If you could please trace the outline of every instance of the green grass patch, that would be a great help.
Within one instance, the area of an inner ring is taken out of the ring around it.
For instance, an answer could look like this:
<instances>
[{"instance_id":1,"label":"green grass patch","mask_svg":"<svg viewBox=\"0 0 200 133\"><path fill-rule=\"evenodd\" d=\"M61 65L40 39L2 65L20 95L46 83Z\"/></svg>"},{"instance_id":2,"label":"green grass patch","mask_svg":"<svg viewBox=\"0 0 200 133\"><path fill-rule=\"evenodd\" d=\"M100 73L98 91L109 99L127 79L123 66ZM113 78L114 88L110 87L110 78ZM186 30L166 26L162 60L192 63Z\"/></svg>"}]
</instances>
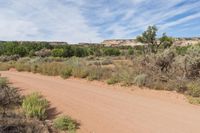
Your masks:
<instances>
[{"instance_id":1,"label":"green grass patch","mask_svg":"<svg viewBox=\"0 0 200 133\"><path fill-rule=\"evenodd\" d=\"M47 100L42 97L39 93L33 93L29 95L24 98L22 104L22 108L25 113L28 117L39 118L37 119L44 120L46 117L47 119L47 112L46 112L48 108L48 104L49 105Z\"/></svg>"},{"instance_id":2,"label":"green grass patch","mask_svg":"<svg viewBox=\"0 0 200 133\"><path fill-rule=\"evenodd\" d=\"M111 77L111 78L107 80L107 84L112 85L110 84L115 84L120 82L118 78L116 77Z\"/></svg>"},{"instance_id":3,"label":"green grass patch","mask_svg":"<svg viewBox=\"0 0 200 133\"><path fill-rule=\"evenodd\" d=\"M200 97L200 84L197 80L197 82L192 82L187 85L188 89L188 94L192 96L193 97Z\"/></svg>"},{"instance_id":4,"label":"green grass patch","mask_svg":"<svg viewBox=\"0 0 200 133\"><path fill-rule=\"evenodd\" d=\"M79 125L76 121L71 118L67 116L62 116L57 118L56 118L53 123L54 127L57 129L70 132L75 132Z\"/></svg>"},{"instance_id":5,"label":"green grass patch","mask_svg":"<svg viewBox=\"0 0 200 133\"><path fill-rule=\"evenodd\" d=\"M197 97L187 96L187 98L189 102L189 103L194 104L200 104L200 97Z\"/></svg>"}]
</instances>

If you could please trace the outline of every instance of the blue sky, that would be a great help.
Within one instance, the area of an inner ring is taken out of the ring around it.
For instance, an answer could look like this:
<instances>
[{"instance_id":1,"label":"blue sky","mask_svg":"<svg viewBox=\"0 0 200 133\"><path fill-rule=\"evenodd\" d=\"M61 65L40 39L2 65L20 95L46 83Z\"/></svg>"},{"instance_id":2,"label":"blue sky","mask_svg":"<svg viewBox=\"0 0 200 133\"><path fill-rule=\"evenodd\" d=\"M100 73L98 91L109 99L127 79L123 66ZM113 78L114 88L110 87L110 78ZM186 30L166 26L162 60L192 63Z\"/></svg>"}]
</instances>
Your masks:
<instances>
[{"instance_id":1,"label":"blue sky","mask_svg":"<svg viewBox=\"0 0 200 133\"><path fill-rule=\"evenodd\" d=\"M133 38L140 34L150 25L157 25L160 34L165 31L169 36L184 37L200 37L200 0L0 0L0 40L22 40L65 41L70 43L85 42L100 42L105 39L120 39Z\"/></svg>"}]
</instances>

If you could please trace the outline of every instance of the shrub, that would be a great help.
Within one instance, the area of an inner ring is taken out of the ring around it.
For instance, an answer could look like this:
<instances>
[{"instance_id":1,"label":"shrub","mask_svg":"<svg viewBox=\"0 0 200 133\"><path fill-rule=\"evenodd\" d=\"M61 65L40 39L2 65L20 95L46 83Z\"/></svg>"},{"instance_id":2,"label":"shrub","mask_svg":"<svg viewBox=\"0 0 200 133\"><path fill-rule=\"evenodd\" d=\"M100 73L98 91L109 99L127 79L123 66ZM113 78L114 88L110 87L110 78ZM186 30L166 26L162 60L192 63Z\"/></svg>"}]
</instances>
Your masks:
<instances>
[{"instance_id":1,"label":"shrub","mask_svg":"<svg viewBox=\"0 0 200 133\"><path fill-rule=\"evenodd\" d=\"M170 67L171 69L171 64L173 63L175 56L175 51L172 49L167 49L161 54L159 54L156 60L156 64L160 69L161 71L165 72L169 71Z\"/></svg>"},{"instance_id":2,"label":"shrub","mask_svg":"<svg viewBox=\"0 0 200 133\"><path fill-rule=\"evenodd\" d=\"M75 131L78 127L78 125L76 121L67 116L60 116L62 117L57 117L59 118L55 119L53 124L55 128L60 129L58 130L71 131L69 132Z\"/></svg>"},{"instance_id":3,"label":"shrub","mask_svg":"<svg viewBox=\"0 0 200 133\"><path fill-rule=\"evenodd\" d=\"M0 56L0 62L4 62L13 61L17 61L19 59L19 55L13 55L9 56Z\"/></svg>"},{"instance_id":4,"label":"shrub","mask_svg":"<svg viewBox=\"0 0 200 133\"><path fill-rule=\"evenodd\" d=\"M176 53L179 55L185 55L187 52L188 48L192 47L190 46L177 46L176 49Z\"/></svg>"},{"instance_id":5,"label":"shrub","mask_svg":"<svg viewBox=\"0 0 200 133\"><path fill-rule=\"evenodd\" d=\"M43 57L47 57L51 55L51 50L45 48L43 49L39 50L41 51L36 51L35 54L37 56ZM30 54L30 53L29 52L29 54Z\"/></svg>"},{"instance_id":6,"label":"shrub","mask_svg":"<svg viewBox=\"0 0 200 133\"><path fill-rule=\"evenodd\" d=\"M34 65L31 65L31 72L36 73L37 73L38 67L40 67L36 64L32 64Z\"/></svg>"},{"instance_id":7,"label":"shrub","mask_svg":"<svg viewBox=\"0 0 200 133\"><path fill-rule=\"evenodd\" d=\"M199 56L200 52L200 45L195 45L191 46L187 49L186 54L187 54L194 57L197 56Z\"/></svg>"},{"instance_id":8,"label":"shrub","mask_svg":"<svg viewBox=\"0 0 200 133\"><path fill-rule=\"evenodd\" d=\"M64 49L53 49L52 52L52 56L55 57L63 57L64 55Z\"/></svg>"},{"instance_id":9,"label":"shrub","mask_svg":"<svg viewBox=\"0 0 200 133\"><path fill-rule=\"evenodd\" d=\"M193 83L190 83L187 85L188 89L188 94L194 97L200 97L200 83L196 82L191 82Z\"/></svg>"},{"instance_id":10,"label":"shrub","mask_svg":"<svg viewBox=\"0 0 200 133\"><path fill-rule=\"evenodd\" d=\"M102 80L106 80L110 79L113 73L113 68L107 67L102 67L101 74L102 72L101 77Z\"/></svg>"},{"instance_id":11,"label":"shrub","mask_svg":"<svg viewBox=\"0 0 200 133\"><path fill-rule=\"evenodd\" d=\"M176 90L176 92L181 93L185 93L187 90L187 86L186 86L188 81L183 79L173 79L175 80L168 81L168 85L166 87L170 89L171 90Z\"/></svg>"},{"instance_id":12,"label":"shrub","mask_svg":"<svg viewBox=\"0 0 200 133\"><path fill-rule=\"evenodd\" d=\"M120 54L120 50L116 48L105 48L103 51L104 55L109 56L119 56Z\"/></svg>"},{"instance_id":13,"label":"shrub","mask_svg":"<svg viewBox=\"0 0 200 133\"><path fill-rule=\"evenodd\" d=\"M145 74L141 74L137 76L136 76L134 80L134 82L136 85L142 87L140 86L145 86L147 81L147 75Z\"/></svg>"},{"instance_id":14,"label":"shrub","mask_svg":"<svg viewBox=\"0 0 200 133\"><path fill-rule=\"evenodd\" d=\"M119 64L116 64L115 69L113 69L109 70L113 73L109 75L111 75L112 75L114 79L111 78L111 76L108 77L110 78L106 78L112 81L113 80L115 81L116 79L116 82L121 82L123 86L129 86L133 84L134 79L136 72L135 74L135 70L132 70L134 69L126 64L128 63L119 62Z\"/></svg>"},{"instance_id":15,"label":"shrub","mask_svg":"<svg viewBox=\"0 0 200 133\"><path fill-rule=\"evenodd\" d=\"M109 65L113 63L112 60L108 59L104 59L106 60L103 60L101 64L104 65Z\"/></svg>"},{"instance_id":16,"label":"shrub","mask_svg":"<svg viewBox=\"0 0 200 133\"><path fill-rule=\"evenodd\" d=\"M189 103L194 104L200 104L200 98L199 97L195 97L189 96L187 98L189 102Z\"/></svg>"},{"instance_id":17,"label":"shrub","mask_svg":"<svg viewBox=\"0 0 200 133\"><path fill-rule=\"evenodd\" d=\"M6 63L0 63L0 71L5 71L10 69L11 68L10 64Z\"/></svg>"},{"instance_id":18,"label":"shrub","mask_svg":"<svg viewBox=\"0 0 200 133\"><path fill-rule=\"evenodd\" d=\"M110 84L115 84L119 82L120 82L118 78L114 76L112 77L111 78L107 80L107 84L112 85Z\"/></svg>"},{"instance_id":19,"label":"shrub","mask_svg":"<svg viewBox=\"0 0 200 133\"><path fill-rule=\"evenodd\" d=\"M172 38L167 36L166 33L163 33L162 37L160 38L159 39L160 43L160 47L164 48L165 49L171 47L173 43L173 39Z\"/></svg>"},{"instance_id":20,"label":"shrub","mask_svg":"<svg viewBox=\"0 0 200 133\"><path fill-rule=\"evenodd\" d=\"M7 86L8 82L9 81L5 78L0 77L0 87L2 87Z\"/></svg>"},{"instance_id":21,"label":"shrub","mask_svg":"<svg viewBox=\"0 0 200 133\"><path fill-rule=\"evenodd\" d=\"M94 61L92 64L96 66L100 66L101 64L101 62L99 61Z\"/></svg>"},{"instance_id":22,"label":"shrub","mask_svg":"<svg viewBox=\"0 0 200 133\"><path fill-rule=\"evenodd\" d=\"M128 73L124 73L123 76L119 77L122 79L120 79L122 82L123 83L122 86L129 86L133 85L133 83L134 79L132 75Z\"/></svg>"},{"instance_id":23,"label":"shrub","mask_svg":"<svg viewBox=\"0 0 200 133\"><path fill-rule=\"evenodd\" d=\"M81 78L86 78L88 75L88 71L86 67L76 66L78 67L74 67L72 70L72 74L74 77Z\"/></svg>"},{"instance_id":24,"label":"shrub","mask_svg":"<svg viewBox=\"0 0 200 133\"><path fill-rule=\"evenodd\" d=\"M1 78L0 76L0 110L2 107L3 111L3 115L5 113L5 109L9 108L10 107L13 105L19 105L21 102L21 97L18 92L17 89L13 88L8 85L8 82L6 78Z\"/></svg>"},{"instance_id":25,"label":"shrub","mask_svg":"<svg viewBox=\"0 0 200 133\"><path fill-rule=\"evenodd\" d=\"M70 68L75 69L79 71L79 69L83 69L81 70L87 71L87 62L82 58L77 57L73 57L71 58L70 58L65 62L67 67L72 67Z\"/></svg>"},{"instance_id":26,"label":"shrub","mask_svg":"<svg viewBox=\"0 0 200 133\"><path fill-rule=\"evenodd\" d=\"M72 76L79 78L86 78L88 75L88 69L85 62L82 60L79 59L81 58L74 57L72 58L71 59L67 61L67 65L71 67L72 67Z\"/></svg>"},{"instance_id":27,"label":"shrub","mask_svg":"<svg viewBox=\"0 0 200 133\"><path fill-rule=\"evenodd\" d=\"M86 48L74 47L74 56L79 57L83 57L88 56L89 52L88 54L88 49Z\"/></svg>"},{"instance_id":28,"label":"shrub","mask_svg":"<svg viewBox=\"0 0 200 133\"><path fill-rule=\"evenodd\" d=\"M200 56L198 57L192 56L188 58L187 59L187 63L186 61L185 65L187 69L187 77L191 79L195 79L200 77Z\"/></svg>"},{"instance_id":29,"label":"shrub","mask_svg":"<svg viewBox=\"0 0 200 133\"><path fill-rule=\"evenodd\" d=\"M53 76L59 76L61 72L64 68L64 64L56 62L52 62L50 63L41 63L38 67L38 69L37 69L39 73L46 75Z\"/></svg>"},{"instance_id":30,"label":"shrub","mask_svg":"<svg viewBox=\"0 0 200 133\"><path fill-rule=\"evenodd\" d=\"M91 68L88 75L88 79L91 80L100 80L103 74L103 69L101 67L97 67L95 68Z\"/></svg>"},{"instance_id":31,"label":"shrub","mask_svg":"<svg viewBox=\"0 0 200 133\"><path fill-rule=\"evenodd\" d=\"M162 82L162 81L157 80L155 81L154 81L150 83L149 82L150 86L151 89L160 90L166 90L170 88L166 88L166 84L167 86L166 82ZM149 87L149 86L148 85L148 87Z\"/></svg>"},{"instance_id":32,"label":"shrub","mask_svg":"<svg viewBox=\"0 0 200 133\"><path fill-rule=\"evenodd\" d=\"M46 99L42 98L42 96L37 93L33 93L25 97L25 99L23 99L22 107L24 111L27 116L37 118L41 120L45 119L47 117L47 113L46 111L48 107L48 103Z\"/></svg>"},{"instance_id":33,"label":"shrub","mask_svg":"<svg viewBox=\"0 0 200 133\"><path fill-rule=\"evenodd\" d=\"M195 79L200 77L200 45L193 45L195 46L190 46L192 47L188 48L186 56L185 66L187 70L187 77L191 79Z\"/></svg>"},{"instance_id":34,"label":"shrub","mask_svg":"<svg viewBox=\"0 0 200 133\"><path fill-rule=\"evenodd\" d=\"M133 48L129 48L128 51L128 55L133 55L134 53L134 49Z\"/></svg>"},{"instance_id":35,"label":"shrub","mask_svg":"<svg viewBox=\"0 0 200 133\"><path fill-rule=\"evenodd\" d=\"M20 63L15 63L14 65L17 71L26 71L30 72L31 70L31 65L27 63L22 63L18 62Z\"/></svg>"},{"instance_id":36,"label":"shrub","mask_svg":"<svg viewBox=\"0 0 200 133\"><path fill-rule=\"evenodd\" d=\"M61 77L65 79L70 77L71 75L72 77L72 68L68 67L63 70L62 71L60 75L61 75Z\"/></svg>"},{"instance_id":37,"label":"shrub","mask_svg":"<svg viewBox=\"0 0 200 133\"><path fill-rule=\"evenodd\" d=\"M0 132L3 133L50 133L50 132L47 126L44 122L36 120L27 119L23 117L22 118L20 114L12 113L14 114L10 114L6 116L5 115L1 121L0 119Z\"/></svg>"}]
</instances>

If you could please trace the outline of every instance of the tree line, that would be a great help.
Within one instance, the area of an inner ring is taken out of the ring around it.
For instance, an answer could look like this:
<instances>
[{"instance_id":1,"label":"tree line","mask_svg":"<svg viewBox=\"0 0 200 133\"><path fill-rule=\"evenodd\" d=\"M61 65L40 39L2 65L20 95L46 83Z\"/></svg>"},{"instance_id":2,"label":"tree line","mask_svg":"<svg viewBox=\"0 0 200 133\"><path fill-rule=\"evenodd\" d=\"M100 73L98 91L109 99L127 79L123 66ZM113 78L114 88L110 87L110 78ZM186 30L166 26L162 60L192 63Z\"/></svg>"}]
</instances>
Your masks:
<instances>
[{"instance_id":1,"label":"tree line","mask_svg":"<svg viewBox=\"0 0 200 133\"><path fill-rule=\"evenodd\" d=\"M84 46L76 45L51 45L47 42L0 42L0 55L4 55L8 56L15 55L19 55L20 57L33 56L39 56L44 57L48 56L59 57L70 57L74 56L79 57L85 57L90 55L101 56L117 56L121 54L120 49L116 48L102 47L104 46L96 45L87 46L83 45Z\"/></svg>"},{"instance_id":2,"label":"tree line","mask_svg":"<svg viewBox=\"0 0 200 133\"><path fill-rule=\"evenodd\" d=\"M127 46L115 47L106 47L102 45L50 45L50 43L46 42L0 42L0 56L4 55L9 56L13 55L17 55L21 57L30 56L38 56L45 57L49 56L58 57L70 57L74 56L79 57L84 57L92 55L97 56L111 56L128 55L132 55L135 53L139 53L145 55L149 53L157 53L159 49L165 49L170 47L173 43L173 39L170 37L168 37L164 32L162 37L158 38L157 36L157 32L158 30L156 26L149 26L147 30L142 33L143 34L139 36L135 39L139 42L143 43L144 45L132 47Z\"/></svg>"}]
</instances>

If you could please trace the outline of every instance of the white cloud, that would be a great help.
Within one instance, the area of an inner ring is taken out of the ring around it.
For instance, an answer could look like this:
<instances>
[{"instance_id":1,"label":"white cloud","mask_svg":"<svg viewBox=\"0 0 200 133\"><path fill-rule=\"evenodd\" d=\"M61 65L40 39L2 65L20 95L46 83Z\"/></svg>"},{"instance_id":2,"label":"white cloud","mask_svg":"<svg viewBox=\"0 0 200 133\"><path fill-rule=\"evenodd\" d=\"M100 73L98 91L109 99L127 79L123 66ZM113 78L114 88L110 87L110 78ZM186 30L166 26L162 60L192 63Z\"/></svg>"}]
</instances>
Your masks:
<instances>
[{"instance_id":1,"label":"white cloud","mask_svg":"<svg viewBox=\"0 0 200 133\"><path fill-rule=\"evenodd\" d=\"M191 15L183 18L176 21L171 22L163 25L161 28L163 29L167 29L167 28L181 24L185 22L187 22L194 19L199 18L200 18L200 13L196 13L196 14Z\"/></svg>"},{"instance_id":2,"label":"white cloud","mask_svg":"<svg viewBox=\"0 0 200 133\"><path fill-rule=\"evenodd\" d=\"M86 20L81 14L81 12L79 8L75 6L70 6L64 5L59 2L50 2L46 0L42 0L28 1L24 0L18 1L12 0L10 4L7 9L1 10L0 8L0 19L4 21L0 21L0 39L3 40L48 40L63 41L67 41L71 43L76 43L80 41L87 42L91 41L96 42L102 40L95 28L88 26Z\"/></svg>"},{"instance_id":3,"label":"white cloud","mask_svg":"<svg viewBox=\"0 0 200 133\"><path fill-rule=\"evenodd\" d=\"M126 11L123 18L112 25L107 29L112 32L113 32L113 36L109 37L111 38L116 37L125 38L135 32L143 31L144 30L150 25L158 25L160 29L161 32L166 32L163 30L166 30L171 27L177 25L175 24L180 24L186 22L190 22L190 20L198 18L198 14L196 17L192 16L187 16L192 19L188 19L180 18L177 20L172 19L168 22L165 20L167 20L181 14L196 10L197 11L199 10L200 2L196 2L187 4L180 6L175 6L184 0L163 0L159 1L147 0L149 1L145 1L145 3L140 2L139 4L133 5L132 4L131 8L126 9ZM133 0L133 2L137 3L137 0L135 1ZM124 24L122 26L122 23L126 23ZM147 7L150 6L149 8Z\"/></svg>"},{"instance_id":4,"label":"white cloud","mask_svg":"<svg viewBox=\"0 0 200 133\"><path fill-rule=\"evenodd\" d=\"M155 24L158 25L162 32L169 29L175 25L189 23L193 20L199 19L199 11L200 1L187 2L187 4L177 5L187 0L161 0L157 1L153 0L127 0L123 1L119 0L99 0L95 1L91 0L51 0L53 1L45 0L5 0L7 1L0 0L0 40L45 40L66 41L71 43L82 42L99 42L106 38L126 38L133 37L139 32L143 31L147 26ZM177 15L181 15L178 18Z\"/></svg>"}]
</instances>

